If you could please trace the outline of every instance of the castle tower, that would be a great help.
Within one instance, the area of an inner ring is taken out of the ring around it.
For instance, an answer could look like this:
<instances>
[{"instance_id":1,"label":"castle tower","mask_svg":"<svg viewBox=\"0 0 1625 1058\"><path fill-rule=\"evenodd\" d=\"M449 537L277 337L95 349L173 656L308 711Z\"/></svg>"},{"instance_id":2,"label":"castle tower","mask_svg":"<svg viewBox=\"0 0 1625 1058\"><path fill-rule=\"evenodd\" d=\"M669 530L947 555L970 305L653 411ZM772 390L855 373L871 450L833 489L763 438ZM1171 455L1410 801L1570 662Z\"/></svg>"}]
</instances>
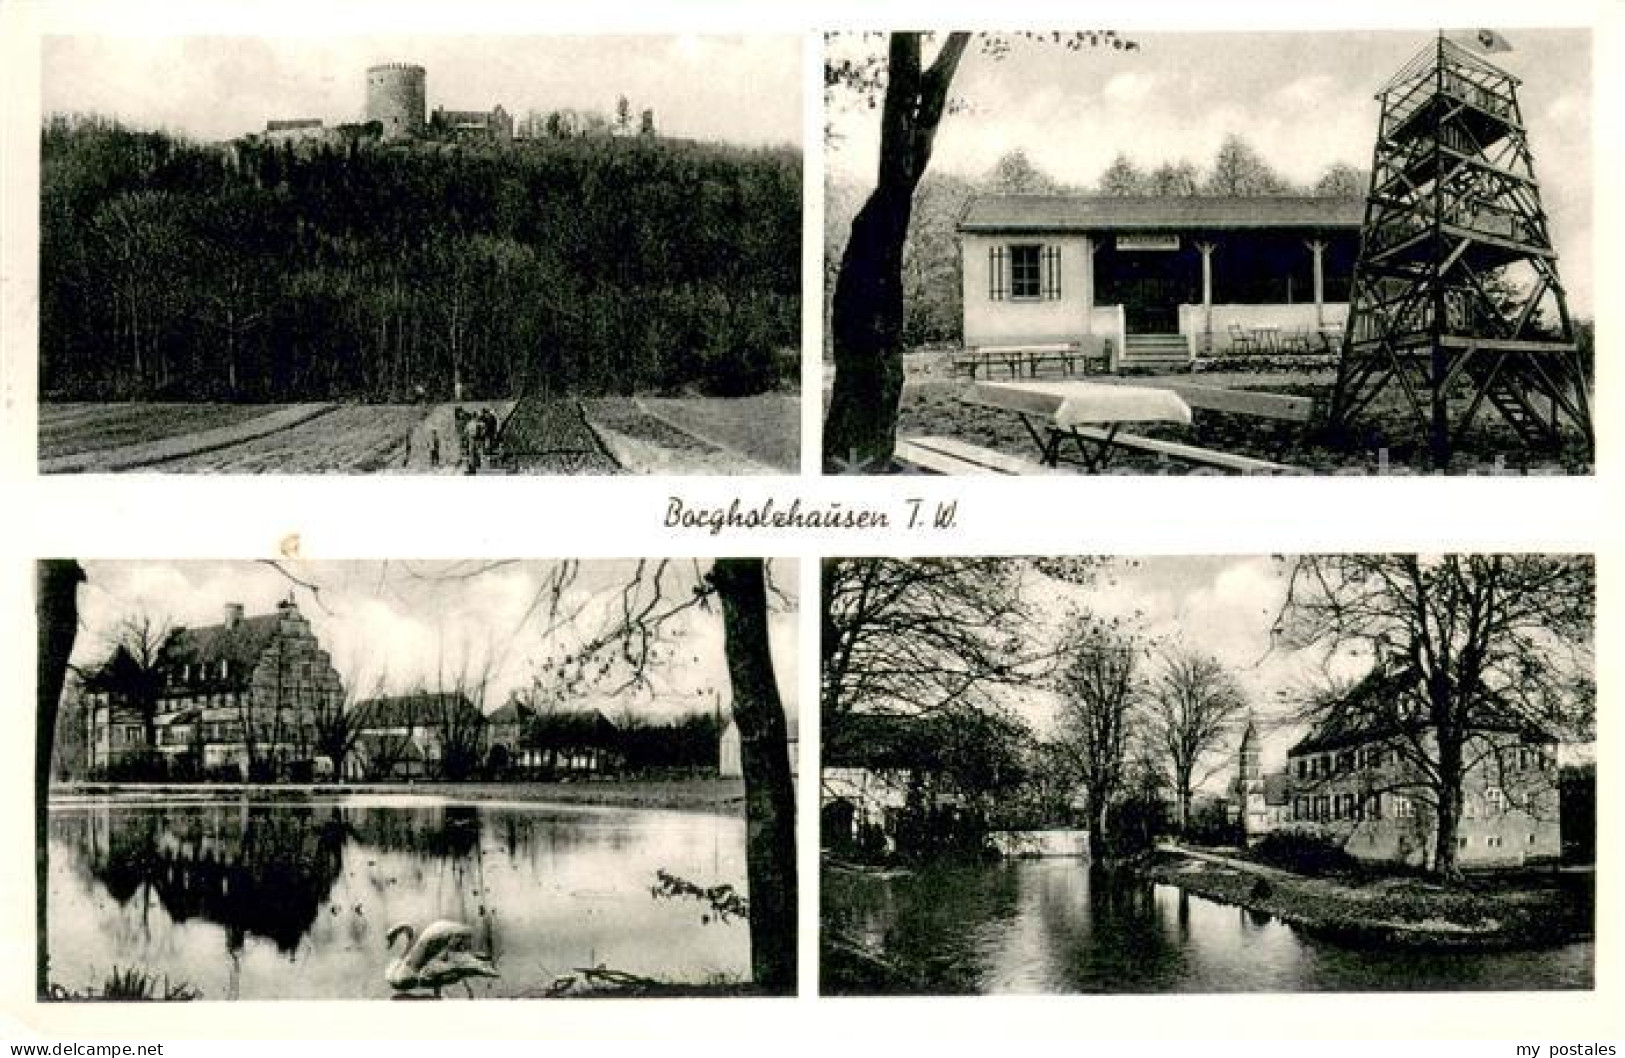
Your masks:
<instances>
[{"instance_id":1,"label":"castle tower","mask_svg":"<svg viewBox=\"0 0 1625 1058\"><path fill-rule=\"evenodd\" d=\"M1580 361L1517 94L1518 79L1440 34L1392 78L1378 96L1381 112L1364 224L1331 418L1333 425L1347 429L1383 390L1399 390L1438 467L1448 464L1453 442L1489 404L1525 443L1556 443L1565 419L1590 442L1591 426L1585 367Z\"/></svg>"},{"instance_id":2,"label":"castle tower","mask_svg":"<svg viewBox=\"0 0 1625 1058\"><path fill-rule=\"evenodd\" d=\"M422 66L399 63L391 63L368 67L365 120L380 122L384 140L403 140L422 136L426 127L426 70Z\"/></svg>"}]
</instances>

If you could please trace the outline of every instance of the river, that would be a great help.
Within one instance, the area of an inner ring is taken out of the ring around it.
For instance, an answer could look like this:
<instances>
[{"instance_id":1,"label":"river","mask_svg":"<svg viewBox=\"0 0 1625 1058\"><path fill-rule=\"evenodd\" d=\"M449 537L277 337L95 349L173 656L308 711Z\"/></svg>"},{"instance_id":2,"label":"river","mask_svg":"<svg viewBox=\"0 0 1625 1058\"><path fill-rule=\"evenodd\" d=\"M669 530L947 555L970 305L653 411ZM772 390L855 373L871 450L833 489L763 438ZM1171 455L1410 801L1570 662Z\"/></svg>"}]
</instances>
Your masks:
<instances>
[{"instance_id":1,"label":"river","mask_svg":"<svg viewBox=\"0 0 1625 1058\"><path fill-rule=\"evenodd\" d=\"M718 916L691 898L654 896L658 870L706 887L727 884L745 892L744 821L720 814L576 805L470 802L411 796L333 797L285 801L216 794L192 799L85 798L52 802L50 813L49 938L51 981L76 994L99 989L113 968L133 968L197 990L203 999L388 998L386 932L397 923L453 919L474 927L475 947L492 955L501 977L471 983L475 997L535 996L558 976L596 965L675 983L723 983L749 980L748 927L738 916Z\"/></svg>"},{"instance_id":2,"label":"river","mask_svg":"<svg viewBox=\"0 0 1625 1058\"><path fill-rule=\"evenodd\" d=\"M1594 944L1582 941L1544 950L1495 953L1442 953L1357 949L1322 940L1264 914L1222 904L1128 874L1092 873L1082 860L1016 860L992 866L934 867L898 876L828 876L822 888L822 915L826 925L906 966L922 970L938 983L927 991L987 993L1193 993L1324 991L1424 991L1581 989L1593 987ZM825 976L824 992L864 991Z\"/></svg>"}]
</instances>

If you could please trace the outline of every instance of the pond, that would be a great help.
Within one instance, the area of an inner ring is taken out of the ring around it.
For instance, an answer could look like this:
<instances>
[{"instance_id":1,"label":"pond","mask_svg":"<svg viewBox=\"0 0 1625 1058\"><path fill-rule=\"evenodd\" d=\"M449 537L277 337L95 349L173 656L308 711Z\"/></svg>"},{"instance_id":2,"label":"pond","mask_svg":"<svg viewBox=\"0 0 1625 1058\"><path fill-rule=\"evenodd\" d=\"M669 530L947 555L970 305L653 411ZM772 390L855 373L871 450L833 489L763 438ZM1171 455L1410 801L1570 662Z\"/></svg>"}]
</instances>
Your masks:
<instances>
[{"instance_id":1,"label":"pond","mask_svg":"<svg viewBox=\"0 0 1625 1058\"><path fill-rule=\"evenodd\" d=\"M387 796L286 801L216 796L189 800L86 798L53 802L50 809L49 940L51 980L76 994L101 987L112 969L132 968L197 989L203 999L388 998L386 933L394 924L450 919L471 925L477 949L492 954L501 978L471 981L474 997L538 996L557 977L596 966L676 983L740 982L749 980L749 928L737 915L720 918L691 898L658 898L652 893L661 870L702 886L729 884L745 892L744 821L738 817L698 812Z\"/></svg>"},{"instance_id":2,"label":"pond","mask_svg":"<svg viewBox=\"0 0 1625 1058\"><path fill-rule=\"evenodd\" d=\"M1544 950L1496 953L1426 953L1352 948L1321 940L1264 914L1222 904L1128 874L1092 874L1082 860L1021 860L987 867L934 867L898 876L827 876L822 891L824 922L834 930L906 966L920 969L936 983L929 991L989 993L1193 993L1319 991L1416 991L1580 989L1593 987L1594 944L1578 942ZM868 991L825 977L824 992Z\"/></svg>"}]
</instances>

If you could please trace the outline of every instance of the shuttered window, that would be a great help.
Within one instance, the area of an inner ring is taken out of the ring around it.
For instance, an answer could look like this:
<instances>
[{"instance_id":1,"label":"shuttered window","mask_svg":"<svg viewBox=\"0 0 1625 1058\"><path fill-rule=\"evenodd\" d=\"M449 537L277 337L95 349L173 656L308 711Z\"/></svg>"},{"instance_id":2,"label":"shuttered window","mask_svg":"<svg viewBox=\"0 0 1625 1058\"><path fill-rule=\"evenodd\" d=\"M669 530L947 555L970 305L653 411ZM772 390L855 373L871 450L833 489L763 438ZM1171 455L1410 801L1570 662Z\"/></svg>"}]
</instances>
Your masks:
<instances>
[{"instance_id":1,"label":"shuttered window","mask_svg":"<svg viewBox=\"0 0 1625 1058\"><path fill-rule=\"evenodd\" d=\"M1042 296L1041 255L1042 247L1036 244L1017 244L1009 247L1010 263L1010 294L1013 299L1036 300Z\"/></svg>"},{"instance_id":2,"label":"shuttered window","mask_svg":"<svg viewBox=\"0 0 1625 1058\"><path fill-rule=\"evenodd\" d=\"M1062 296L1062 276L1061 249L1060 245L1013 244L989 247L989 299L995 301L1012 300L1060 300Z\"/></svg>"}]
</instances>

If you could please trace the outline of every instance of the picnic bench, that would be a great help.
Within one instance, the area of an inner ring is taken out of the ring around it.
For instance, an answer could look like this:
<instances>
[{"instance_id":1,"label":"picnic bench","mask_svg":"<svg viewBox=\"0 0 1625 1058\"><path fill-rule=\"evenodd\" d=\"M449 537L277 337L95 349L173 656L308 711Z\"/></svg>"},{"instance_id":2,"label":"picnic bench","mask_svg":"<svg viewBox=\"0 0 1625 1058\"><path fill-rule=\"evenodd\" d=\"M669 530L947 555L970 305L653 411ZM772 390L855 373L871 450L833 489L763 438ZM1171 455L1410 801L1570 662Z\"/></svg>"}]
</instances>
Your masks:
<instances>
[{"instance_id":1,"label":"picnic bench","mask_svg":"<svg viewBox=\"0 0 1625 1058\"><path fill-rule=\"evenodd\" d=\"M952 438L935 436L917 436L898 441L894 459L908 469L922 473L946 475L1040 475L1061 473L1057 469L1017 456Z\"/></svg>"},{"instance_id":2,"label":"picnic bench","mask_svg":"<svg viewBox=\"0 0 1625 1058\"><path fill-rule=\"evenodd\" d=\"M955 354L952 361L952 375L965 375L974 381L983 373L991 379L996 368L1002 367L1009 379L1038 377L1041 368L1058 367L1067 376L1088 372L1094 364L1104 369L1110 358L1109 339L1105 348L1086 347L1087 343L1079 341L1067 342L980 346Z\"/></svg>"},{"instance_id":3,"label":"picnic bench","mask_svg":"<svg viewBox=\"0 0 1625 1058\"><path fill-rule=\"evenodd\" d=\"M1285 463L1123 431L1125 422L1168 421L1190 424L1195 410L1257 417L1300 426L1309 422L1313 414L1312 398L1264 393L1174 381L1132 385L1104 380L1089 382L1021 384L1011 383L982 383L974 386L960 399L970 405L1016 414L1039 450L1041 468L1056 468L1062 461L1081 465L1092 474L1105 469L1115 451L1121 449L1143 451L1168 459L1242 473L1294 473L1297 469ZM1069 442L1077 458L1067 458L1064 451ZM1116 389L1124 399L1113 399L1108 392ZM1163 394L1161 402L1151 394Z\"/></svg>"}]
</instances>

